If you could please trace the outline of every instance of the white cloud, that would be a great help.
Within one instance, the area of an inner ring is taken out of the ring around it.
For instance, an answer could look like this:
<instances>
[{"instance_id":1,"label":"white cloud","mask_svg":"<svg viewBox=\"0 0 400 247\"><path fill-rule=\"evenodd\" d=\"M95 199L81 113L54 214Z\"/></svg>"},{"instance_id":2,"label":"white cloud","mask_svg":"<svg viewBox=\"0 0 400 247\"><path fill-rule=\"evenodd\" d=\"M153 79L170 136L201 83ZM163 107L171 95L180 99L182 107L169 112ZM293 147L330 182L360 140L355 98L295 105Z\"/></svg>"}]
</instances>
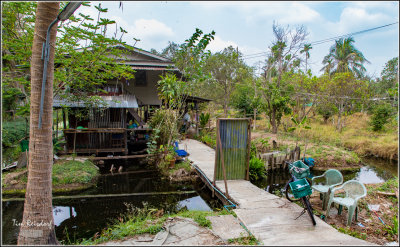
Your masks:
<instances>
[{"instance_id":1,"label":"white cloud","mask_svg":"<svg viewBox=\"0 0 400 247\"><path fill-rule=\"evenodd\" d=\"M232 46L236 48L238 46L235 42L231 41L226 41L222 40L219 36L216 35L214 38L215 39L211 41L207 47L207 49L211 51L213 53L222 51L225 48Z\"/></svg>"},{"instance_id":2,"label":"white cloud","mask_svg":"<svg viewBox=\"0 0 400 247\"><path fill-rule=\"evenodd\" d=\"M171 28L162 22L155 19L138 19L133 22L133 24L130 24L120 17L118 16L111 17L116 21L118 25L127 31L127 34L124 34L123 40L132 46L135 42L133 38L141 40L136 44L136 46L146 50L150 50L151 48L160 49L167 47L167 41L172 39L175 35L175 34Z\"/></svg>"},{"instance_id":3,"label":"white cloud","mask_svg":"<svg viewBox=\"0 0 400 247\"><path fill-rule=\"evenodd\" d=\"M169 27L163 23L154 19L147 20L145 19L139 19L134 22L133 28L132 26L131 30L132 28L132 33L139 38L146 39L160 39L169 38L173 36L174 34L173 30Z\"/></svg>"}]
</instances>

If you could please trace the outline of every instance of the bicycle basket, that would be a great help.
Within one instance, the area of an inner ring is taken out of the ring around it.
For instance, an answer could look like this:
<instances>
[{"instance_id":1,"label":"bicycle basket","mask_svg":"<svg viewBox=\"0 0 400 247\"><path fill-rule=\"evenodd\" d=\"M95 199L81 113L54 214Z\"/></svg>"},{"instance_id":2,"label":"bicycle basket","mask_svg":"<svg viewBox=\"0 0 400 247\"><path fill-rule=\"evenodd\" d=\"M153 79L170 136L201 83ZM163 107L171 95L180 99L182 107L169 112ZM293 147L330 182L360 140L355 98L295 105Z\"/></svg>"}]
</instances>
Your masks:
<instances>
[{"instance_id":1,"label":"bicycle basket","mask_svg":"<svg viewBox=\"0 0 400 247\"><path fill-rule=\"evenodd\" d=\"M300 179L308 177L310 174L310 172L309 167L300 160L296 161L291 164L289 164L289 172L298 179Z\"/></svg>"},{"instance_id":2,"label":"bicycle basket","mask_svg":"<svg viewBox=\"0 0 400 247\"><path fill-rule=\"evenodd\" d=\"M289 183L289 185L295 198L297 199L312 194L312 192L311 188L309 184L305 178L303 178L303 179Z\"/></svg>"}]
</instances>

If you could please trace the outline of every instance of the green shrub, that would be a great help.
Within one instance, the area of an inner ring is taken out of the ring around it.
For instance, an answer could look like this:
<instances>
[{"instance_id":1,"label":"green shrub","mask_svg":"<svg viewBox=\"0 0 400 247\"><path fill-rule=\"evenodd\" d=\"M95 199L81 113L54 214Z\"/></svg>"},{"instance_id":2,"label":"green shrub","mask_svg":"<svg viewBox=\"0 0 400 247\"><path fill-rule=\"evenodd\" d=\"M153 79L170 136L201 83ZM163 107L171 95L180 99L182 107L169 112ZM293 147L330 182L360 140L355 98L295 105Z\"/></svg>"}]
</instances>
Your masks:
<instances>
[{"instance_id":1,"label":"green shrub","mask_svg":"<svg viewBox=\"0 0 400 247\"><path fill-rule=\"evenodd\" d=\"M201 113L199 117L200 128L204 128L207 124L209 121L210 117L210 113L205 113L207 114Z\"/></svg>"},{"instance_id":2,"label":"green shrub","mask_svg":"<svg viewBox=\"0 0 400 247\"><path fill-rule=\"evenodd\" d=\"M373 131L378 131L382 130L385 124L388 123L390 118L393 111L392 106L386 103L384 104L377 105L373 111L373 113L372 118L370 123L372 126Z\"/></svg>"},{"instance_id":3,"label":"green shrub","mask_svg":"<svg viewBox=\"0 0 400 247\"><path fill-rule=\"evenodd\" d=\"M251 181L255 181L264 177L265 177L265 168L264 163L262 160L255 157L252 157L249 162L249 176Z\"/></svg>"},{"instance_id":4,"label":"green shrub","mask_svg":"<svg viewBox=\"0 0 400 247\"><path fill-rule=\"evenodd\" d=\"M178 129L178 115L175 110L160 108L155 111L149 122L150 126L154 129L158 129L158 135L157 142L158 146L163 145L168 145L178 138L179 134Z\"/></svg>"},{"instance_id":5,"label":"green shrub","mask_svg":"<svg viewBox=\"0 0 400 247\"><path fill-rule=\"evenodd\" d=\"M25 119L19 119L15 121L3 122L2 125L2 143L3 147L10 147L18 144L19 145L18 141L29 135L29 124L26 123Z\"/></svg>"}]
</instances>

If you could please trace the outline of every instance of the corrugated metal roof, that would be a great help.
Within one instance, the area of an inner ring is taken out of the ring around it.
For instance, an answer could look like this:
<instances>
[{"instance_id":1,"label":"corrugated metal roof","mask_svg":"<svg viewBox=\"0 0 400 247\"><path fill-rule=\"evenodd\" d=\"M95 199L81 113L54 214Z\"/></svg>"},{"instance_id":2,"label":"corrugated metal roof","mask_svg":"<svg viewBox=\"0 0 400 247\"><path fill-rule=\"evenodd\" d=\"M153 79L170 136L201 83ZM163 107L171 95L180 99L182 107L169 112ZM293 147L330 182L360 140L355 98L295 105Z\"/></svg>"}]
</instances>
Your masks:
<instances>
[{"instance_id":1,"label":"corrugated metal roof","mask_svg":"<svg viewBox=\"0 0 400 247\"><path fill-rule=\"evenodd\" d=\"M137 98L133 95L128 95L124 94L126 95L112 96L98 96L103 99L108 106L108 108L138 108ZM59 98L61 97L57 96L53 99L53 107L60 107L64 106L73 107L86 107L86 106L83 101L72 101L72 102L65 99Z\"/></svg>"},{"instance_id":2,"label":"corrugated metal roof","mask_svg":"<svg viewBox=\"0 0 400 247\"><path fill-rule=\"evenodd\" d=\"M160 67L156 67L154 66L150 67L136 66L132 66L130 67L136 70L153 70L157 71L172 70L179 70L176 68Z\"/></svg>"}]
</instances>

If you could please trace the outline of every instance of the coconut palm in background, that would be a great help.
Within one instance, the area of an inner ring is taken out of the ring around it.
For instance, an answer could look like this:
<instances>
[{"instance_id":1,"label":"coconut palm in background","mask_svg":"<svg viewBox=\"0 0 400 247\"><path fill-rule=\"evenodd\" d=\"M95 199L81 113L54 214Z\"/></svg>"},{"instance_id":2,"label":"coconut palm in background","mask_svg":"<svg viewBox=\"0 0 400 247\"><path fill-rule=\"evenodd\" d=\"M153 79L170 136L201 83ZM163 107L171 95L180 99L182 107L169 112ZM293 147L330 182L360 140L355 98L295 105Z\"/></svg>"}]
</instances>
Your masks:
<instances>
[{"instance_id":1,"label":"coconut palm in background","mask_svg":"<svg viewBox=\"0 0 400 247\"><path fill-rule=\"evenodd\" d=\"M309 52L312 48L311 44L304 44L304 45L303 49L299 52L301 53L305 53L306 60L305 58L305 60L306 70L305 70L307 74L307 61L310 57L310 53Z\"/></svg>"},{"instance_id":2,"label":"coconut palm in background","mask_svg":"<svg viewBox=\"0 0 400 247\"><path fill-rule=\"evenodd\" d=\"M331 73L344 72L351 72L357 76L360 77L367 71L363 65L365 62L370 63L358 49L352 44L356 41L351 37L348 38L343 38L336 40L334 45L330 47L330 51L328 55L324 57L323 62L324 66L322 70L327 71L331 74Z\"/></svg>"}]
</instances>

